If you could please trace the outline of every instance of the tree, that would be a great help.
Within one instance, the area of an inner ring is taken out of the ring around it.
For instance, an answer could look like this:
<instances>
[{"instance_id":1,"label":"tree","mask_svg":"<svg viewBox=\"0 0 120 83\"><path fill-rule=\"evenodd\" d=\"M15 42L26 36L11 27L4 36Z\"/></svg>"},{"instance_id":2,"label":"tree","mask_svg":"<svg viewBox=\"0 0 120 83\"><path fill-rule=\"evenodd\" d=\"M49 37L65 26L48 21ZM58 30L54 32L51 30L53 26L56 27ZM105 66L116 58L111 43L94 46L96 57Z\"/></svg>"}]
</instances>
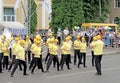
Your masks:
<instances>
[{"instance_id":1,"label":"tree","mask_svg":"<svg viewBox=\"0 0 120 83\"><path fill-rule=\"evenodd\" d=\"M52 19L50 25L55 31L55 33L58 27L62 27L63 30L65 27L69 27L67 28L71 29L75 26L83 24L81 23L84 22L84 16L82 8L82 0L52 0L52 15L51 13Z\"/></svg>"},{"instance_id":2,"label":"tree","mask_svg":"<svg viewBox=\"0 0 120 83\"><path fill-rule=\"evenodd\" d=\"M36 9L37 7L34 0L29 0L29 4L28 2L29 5L28 16L30 23L29 21L30 25L30 33L33 34L36 28L37 24L37 16Z\"/></svg>"},{"instance_id":3,"label":"tree","mask_svg":"<svg viewBox=\"0 0 120 83\"><path fill-rule=\"evenodd\" d=\"M106 20L107 16L109 13L110 12L109 7L109 0L83 0L83 9L85 18L85 22L104 22ZM101 13L100 11L101 9Z\"/></svg>"}]
</instances>

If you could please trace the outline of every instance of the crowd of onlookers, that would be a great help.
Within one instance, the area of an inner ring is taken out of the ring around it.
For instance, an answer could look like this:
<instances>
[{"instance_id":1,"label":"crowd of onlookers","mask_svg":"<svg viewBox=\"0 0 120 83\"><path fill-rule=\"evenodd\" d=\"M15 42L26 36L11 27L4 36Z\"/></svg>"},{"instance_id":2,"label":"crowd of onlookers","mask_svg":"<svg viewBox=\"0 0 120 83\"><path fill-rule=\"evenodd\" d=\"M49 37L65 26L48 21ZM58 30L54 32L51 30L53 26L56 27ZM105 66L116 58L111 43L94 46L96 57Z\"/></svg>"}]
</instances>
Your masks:
<instances>
[{"instance_id":1,"label":"crowd of onlookers","mask_svg":"<svg viewBox=\"0 0 120 83\"><path fill-rule=\"evenodd\" d=\"M65 30L58 29L56 34L53 35L57 38L58 38L59 42L59 45L65 37L65 36L70 35L72 37L72 41L74 41L76 36L80 36L82 38L84 36L86 40L87 44L88 44L93 40L93 36L97 35L98 34L102 36L102 40L103 40L106 46L108 46L118 48L120 43L120 33L118 32L117 32L110 30L105 30L107 31L103 30L105 31L101 30L94 31L90 32L92 31L88 29L87 31L83 31L80 29L74 30L76 29L70 30L67 28L63 29ZM41 36L42 36L44 41L46 41L47 37L48 34L52 32L51 28L50 28L46 31L42 30L44 31L38 31L34 34L36 35L37 34L41 34Z\"/></svg>"}]
</instances>

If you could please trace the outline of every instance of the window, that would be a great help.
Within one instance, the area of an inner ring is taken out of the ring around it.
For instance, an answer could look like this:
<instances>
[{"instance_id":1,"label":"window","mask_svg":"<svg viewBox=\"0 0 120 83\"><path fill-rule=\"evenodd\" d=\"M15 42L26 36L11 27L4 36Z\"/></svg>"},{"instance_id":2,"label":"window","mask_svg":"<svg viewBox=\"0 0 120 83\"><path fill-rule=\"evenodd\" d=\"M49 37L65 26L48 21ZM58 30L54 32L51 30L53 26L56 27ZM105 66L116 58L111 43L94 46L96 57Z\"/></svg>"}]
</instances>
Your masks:
<instances>
[{"instance_id":1,"label":"window","mask_svg":"<svg viewBox=\"0 0 120 83\"><path fill-rule=\"evenodd\" d=\"M120 18L119 17L115 17L114 19L114 23L120 25Z\"/></svg>"},{"instance_id":2,"label":"window","mask_svg":"<svg viewBox=\"0 0 120 83\"><path fill-rule=\"evenodd\" d=\"M4 20L5 21L15 21L15 15L14 8L4 8L4 18L3 16Z\"/></svg>"},{"instance_id":3,"label":"window","mask_svg":"<svg viewBox=\"0 0 120 83\"><path fill-rule=\"evenodd\" d=\"M114 0L114 8L120 8L120 0Z\"/></svg>"}]
</instances>

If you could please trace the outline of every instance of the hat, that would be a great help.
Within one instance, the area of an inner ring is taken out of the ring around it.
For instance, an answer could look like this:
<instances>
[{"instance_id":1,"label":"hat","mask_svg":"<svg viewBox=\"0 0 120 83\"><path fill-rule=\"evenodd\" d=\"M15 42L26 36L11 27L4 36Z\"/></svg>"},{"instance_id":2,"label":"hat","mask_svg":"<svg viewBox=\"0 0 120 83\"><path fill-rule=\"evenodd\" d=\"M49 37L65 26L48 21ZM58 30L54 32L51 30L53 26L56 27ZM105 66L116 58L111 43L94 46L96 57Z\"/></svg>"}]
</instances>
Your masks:
<instances>
[{"instance_id":1,"label":"hat","mask_svg":"<svg viewBox=\"0 0 120 83\"><path fill-rule=\"evenodd\" d=\"M85 40L84 36L83 38L82 36L82 40Z\"/></svg>"},{"instance_id":2,"label":"hat","mask_svg":"<svg viewBox=\"0 0 120 83\"><path fill-rule=\"evenodd\" d=\"M26 36L26 39L30 38L28 37L30 36Z\"/></svg>"},{"instance_id":3,"label":"hat","mask_svg":"<svg viewBox=\"0 0 120 83\"><path fill-rule=\"evenodd\" d=\"M93 41L96 41L97 39L96 35L94 38L93 36Z\"/></svg>"},{"instance_id":4,"label":"hat","mask_svg":"<svg viewBox=\"0 0 120 83\"><path fill-rule=\"evenodd\" d=\"M15 40L18 41L19 40L16 36Z\"/></svg>"},{"instance_id":5,"label":"hat","mask_svg":"<svg viewBox=\"0 0 120 83\"><path fill-rule=\"evenodd\" d=\"M38 34L36 37L37 40L40 40L41 38L40 34L39 36Z\"/></svg>"},{"instance_id":6,"label":"hat","mask_svg":"<svg viewBox=\"0 0 120 83\"><path fill-rule=\"evenodd\" d=\"M80 37L81 36L76 36L76 39L79 39Z\"/></svg>"},{"instance_id":7,"label":"hat","mask_svg":"<svg viewBox=\"0 0 120 83\"><path fill-rule=\"evenodd\" d=\"M53 34L51 33L47 36L53 36Z\"/></svg>"},{"instance_id":8,"label":"hat","mask_svg":"<svg viewBox=\"0 0 120 83\"><path fill-rule=\"evenodd\" d=\"M66 36L65 40L69 40L71 38L67 37Z\"/></svg>"},{"instance_id":9,"label":"hat","mask_svg":"<svg viewBox=\"0 0 120 83\"><path fill-rule=\"evenodd\" d=\"M34 43L37 43L37 40L38 39L34 38Z\"/></svg>"},{"instance_id":10,"label":"hat","mask_svg":"<svg viewBox=\"0 0 120 83\"><path fill-rule=\"evenodd\" d=\"M21 40L20 43L21 44L25 44L25 40Z\"/></svg>"},{"instance_id":11,"label":"hat","mask_svg":"<svg viewBox=\"0 0 120 83\"><path fill-rule=\"evenodd\" d=\"M101 36L99 35L95 36L98 38L96 39L101 39Z\"/></svg>"},{"instance_id":12,"label":"hat","mask_svg":"<svg viewBox=\"0 0 120 83\"><path fill-rule=\"evenodd\" d=\"M58 42L58 39L54 39L54 42Z\"/></svg>"}]
</instances>

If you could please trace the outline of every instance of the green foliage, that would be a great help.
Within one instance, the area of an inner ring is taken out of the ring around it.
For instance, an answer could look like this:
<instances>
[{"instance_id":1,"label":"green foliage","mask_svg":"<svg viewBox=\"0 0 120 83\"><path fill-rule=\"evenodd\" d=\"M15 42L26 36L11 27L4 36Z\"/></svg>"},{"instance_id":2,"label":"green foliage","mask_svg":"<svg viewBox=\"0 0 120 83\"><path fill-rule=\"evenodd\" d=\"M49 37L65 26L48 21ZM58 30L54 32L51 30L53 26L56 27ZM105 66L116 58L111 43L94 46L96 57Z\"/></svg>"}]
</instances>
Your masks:
<instances>
[{"instance_id":1,"label":"green foliage","mask_svg":"<svg viewBox=\"0 0 120 83\"><path fill-rule=\"evenodd\" d=\"M31 2L31 6L29 6L30 10L29 11L30 23L30 33L33 34L37 26L37 12L35 11L37 7L34 0L29 0L29 5Z\"/></svg>"},{"instance_id":2,"label":"green foliage","mask_svg":"<svg viewBox=\"0 0 120 83\"><path fill-rule=\"evenodd\" d=\"M71 29L75 26L77 25L81 25L82 23L83 21L84 23L84 17L82 7L82 1L78 0L52 0L52 12L51 17L52 15L51 19L52 18L50 25L53 29L56 33L56 30L60 27L62 27L63 30L65 27L69 27L67 28Z\"/></svg>"},{"instance_id":3,"label":"green foliage","mask_svg":"<svg viewBox=\"0 0 120 83\"><path fill-rule=\"evenodd\" d=\"M60 27L62 27L63 30L65 27L69 27L67 28L71 29L75 26L79 25L79 27L82 23L87 22L104 22L106 20L107 16L108 15L110 11L109 10L109 0L101 0L101 16L100 15L100 4L99 2L100 0L52 0L52 12L51 16L52 20L51 19L50 25L56 33L56 30Z\"/></svg>"}]
</instances>

